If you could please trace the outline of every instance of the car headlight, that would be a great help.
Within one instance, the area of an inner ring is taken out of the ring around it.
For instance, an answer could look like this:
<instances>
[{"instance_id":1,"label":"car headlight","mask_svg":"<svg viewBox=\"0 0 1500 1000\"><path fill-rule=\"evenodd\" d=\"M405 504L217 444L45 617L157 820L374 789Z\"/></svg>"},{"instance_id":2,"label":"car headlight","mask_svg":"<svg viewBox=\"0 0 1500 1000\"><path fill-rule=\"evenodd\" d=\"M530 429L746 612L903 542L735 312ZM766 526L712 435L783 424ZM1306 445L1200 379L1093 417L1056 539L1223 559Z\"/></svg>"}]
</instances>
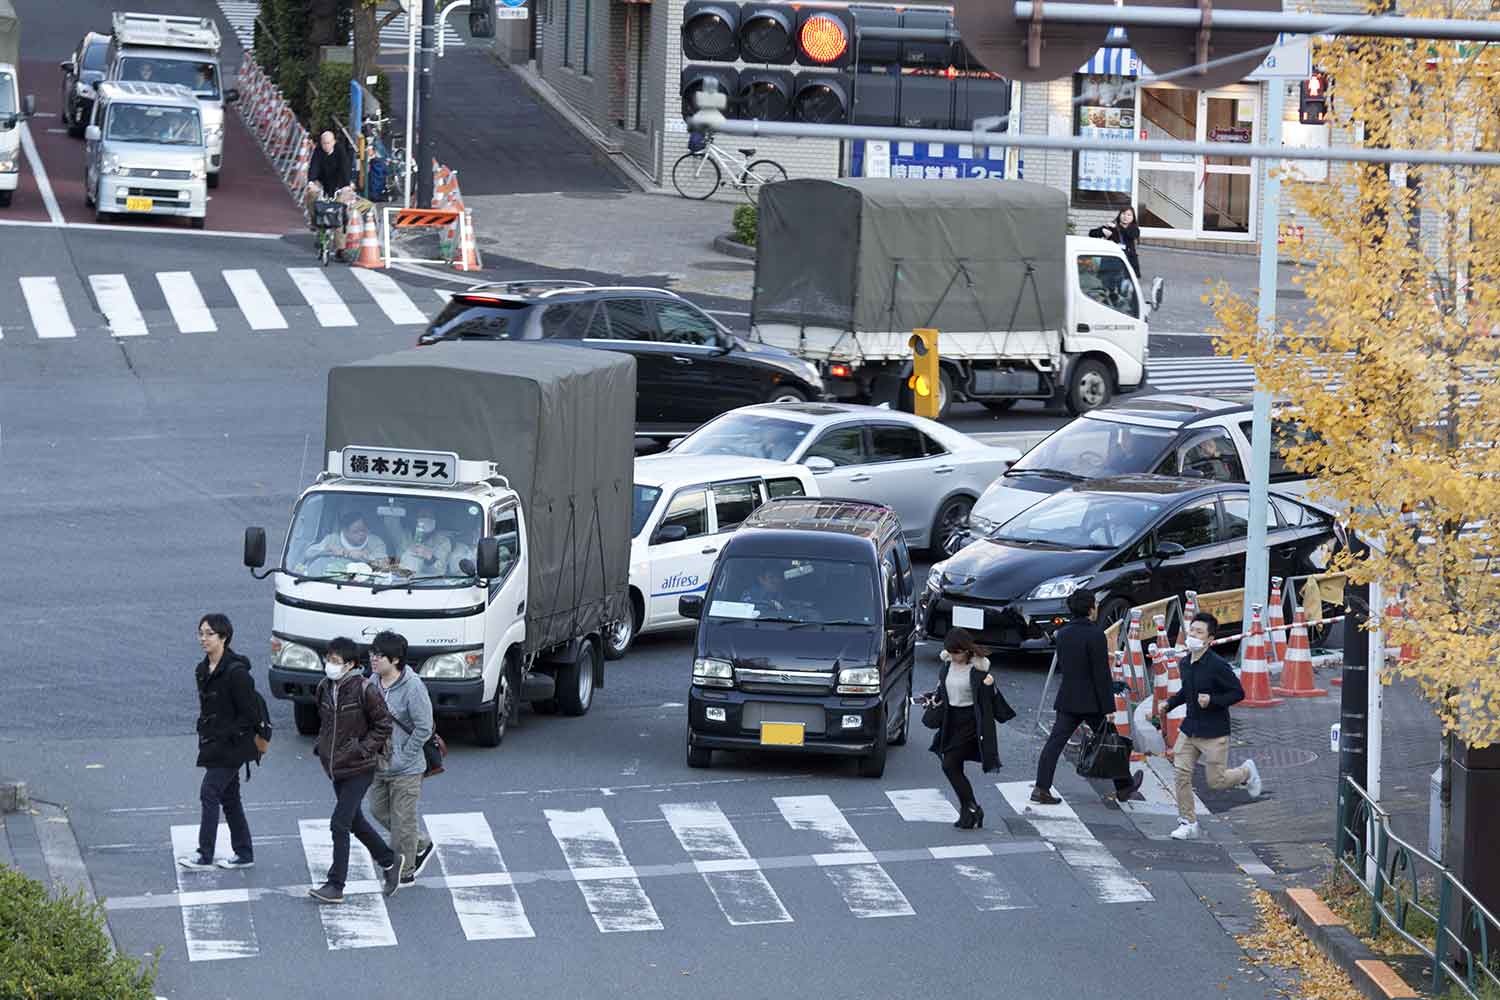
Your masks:
<instances>
[{"instance_id":1,"label":"car headlight","mask_svg":"<svg viewBox=\"0 0 1500 1000\"><path fill-rule=\"evenodd\" d=\"M986 536L993 532L998 525L998 523L984 516L974 514L971 510L967 522L969 533L977 537Z\"/></svg>"},{"instance_id":2,"label":"car headlight","mask_svg":"<svg viewBox=\"0 0 1500 1000\"><path fill-rule=\"evenodd\" d=\"M734 685L733 665L729 660L699 657L694 659L693 670L693 683L702 686L730 688Z\"/></svg>"},{"instance_id":3,"label":"car headlight","mask_svg":"<svg viewBox=\"0 0 1500 1000\"><path fill-rule=\"evenodd\" d=\"M307 646L273 637L271 643L271 664L284 669L318 672L323 669L322 659L317 652Z\"/></svg>"},{"instance_id":4,"label":"car headlight","mask_svg":"<svg viewBox=\"0 0 1500 1000\"><path fill-rule=\"evenodd\" d=\"M107 155L102 158L100 170L104 175L124 175L128 174L128 168L122 168L119 159L118 155Z\"/></svg>"},{"instance_id":5,"label":"car headlight","mask_svg":"<svg viewBox=\"0 0 1500 1000\"><path fill-rule=\"evenodd\" d=\"M843 694L857 694L874 695L880 693L880 673L876 667L845 668L839 671L836 693Z\"/></svg>"},{"instance_id":6,"label":"car headlight","mask_svg":"<svg viewBox=\"0 0 1500 1000\"><path fill-rule=\"evenodd\" d=\"M211 126L204 129L205 143L211 143L218 140L222 137L224 130L222 126Z\"/></svg>"},{"instance_id":7,"label":"car headlight","mask_svg":"<svg viewBox=\"0 0 1500 1000\"><path fill-rule=\"evenodd\" d=\"M930 570L926 583L927 588L935 592L940 591L942 587L942 579L944 571L944 563L933 564Z\"/></svg>"},{"instance_id":8,"label":"car headlight","mask_svg":"<svg viewBox=\"0 0 1500 1000\"><path fill-rule=\"evenodd\" d=\"M13 158L11 159L0 159L0 172L10 173L11 172L18 172L18 161Z\"/></svg>"},{"instance_id":9,"label":"car headlight","mask_svg":"<svg viewBox=\"0 0 1500 1000\"><path fill-rule=\"evenodd\" d=\"M456 679L466 679L480 676L482 672L482 655L477 651L464 653L456 652L444 653L427 658L423 663L418 673L425 678Z\"/></svg>"},{"instance_id":10,"label":"car headlight","mask_svg":"<svg viewBox=\"0 0 1500 1000\"><path fill-rule=\"evenodd\" d=\"M1027 595L1027 599L1062 599L1068 597L1088 583L1091 577L1059 577L1045 582L1037 586Z\"/></svg>"}]
</instances>

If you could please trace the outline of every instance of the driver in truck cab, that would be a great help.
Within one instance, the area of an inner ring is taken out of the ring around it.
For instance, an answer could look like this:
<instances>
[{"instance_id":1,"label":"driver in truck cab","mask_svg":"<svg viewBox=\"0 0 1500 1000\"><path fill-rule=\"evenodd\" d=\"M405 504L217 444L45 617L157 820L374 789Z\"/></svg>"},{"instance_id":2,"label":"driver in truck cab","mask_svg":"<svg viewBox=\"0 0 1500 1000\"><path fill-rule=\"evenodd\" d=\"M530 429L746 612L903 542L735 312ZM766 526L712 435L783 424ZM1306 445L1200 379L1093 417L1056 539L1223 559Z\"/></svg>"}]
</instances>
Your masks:
<instances>
[{"instance_id":1,"label":"driver in truck cab","mask_svg":"<svg viewBox=\"0 0 1500 1000\"><path fill-rule=\"evenodd\" d=\"M339 519L340 530L331 533L304 551L302 559L297 568L299 572L304 571L309 563L318 558L330 557L365 563L372 566L388 563L389 555L385 542L377 535L370 531L368 521L364 513L356 508L344 512Z\"/></svg>"},{"instance_id":2,"label":"driver in truck cab","mask_svg":"<svg viewBox=\"0 0 1500 1000\"><path fill-rule=\"evenodd\" d=\"M450 557L454 546L450 532L438 530L436 510L429 506L416 508L415 517L408 519L388 518L389 534L397 543L400 567L415 576L445 575L448 571Z\"/></svg>"}]
</instances>

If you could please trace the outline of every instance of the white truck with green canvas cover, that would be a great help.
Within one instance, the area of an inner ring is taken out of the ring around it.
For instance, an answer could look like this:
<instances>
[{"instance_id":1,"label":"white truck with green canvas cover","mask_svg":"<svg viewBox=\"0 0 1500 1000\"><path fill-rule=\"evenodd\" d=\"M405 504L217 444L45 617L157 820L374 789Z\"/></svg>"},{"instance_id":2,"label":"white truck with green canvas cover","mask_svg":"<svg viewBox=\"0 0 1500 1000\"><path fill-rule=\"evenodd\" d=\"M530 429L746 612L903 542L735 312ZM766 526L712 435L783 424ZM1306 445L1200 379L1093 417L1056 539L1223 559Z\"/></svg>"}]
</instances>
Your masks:
<instances>
[{"instance_id":1,"label":"white truck with green canvas cover","mask_svg":"<svg viewBox=\"0 0 1500 1000\"><path fill-rule=\"evenodd\" d=\"M850 178L835 180L798 179L765 186L760 197L750 337L789 350L820 365L828 389L839 399L864 402L902 401L912 368L909 341L913 328L938 328L940 416L954 401L975 400L998 411L1021 399L1062 400L1074 414L1103 405L1143 384L1148 354L1147 314L1159 305L1164 283L1157 277L1148 294L1117 243L1069 235L1067 194L1043 185L1011 180L990 183Z\"/></svg>"},{"instance_id":2,"label":"white truck with green canvas cover","mask_svg":"<svg viewBox=\"0 0 1500 1000\"><path fill-rule=\"evenodd\" d=\"M437 715L470 717L480 745L498 745L524 699L540 712L583 715L604 679L605 632L630 613L628 579L633 496L634 361L629 355L553 345L455 342L423 347L334 368L329 373L325 441L326 469L298 499L275 567L255 575L275 577L269 680L273 696L293 701L298 732L317 732L316 692L330 640L351 638L364 654L376 633L391 629L408 639L410 665L425 682ZM266 565L266 531L253 526L246 531L244 561L254 571Z\"/></svg>"}]
</instances>

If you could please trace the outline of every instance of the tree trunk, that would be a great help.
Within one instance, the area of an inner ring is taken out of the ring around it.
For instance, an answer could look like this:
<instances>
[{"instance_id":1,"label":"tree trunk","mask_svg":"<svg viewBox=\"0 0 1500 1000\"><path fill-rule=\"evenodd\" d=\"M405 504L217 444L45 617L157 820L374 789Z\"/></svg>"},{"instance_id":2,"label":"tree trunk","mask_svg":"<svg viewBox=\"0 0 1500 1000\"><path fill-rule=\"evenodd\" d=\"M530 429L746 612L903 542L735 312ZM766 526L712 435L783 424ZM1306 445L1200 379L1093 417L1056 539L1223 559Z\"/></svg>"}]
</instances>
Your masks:
<instances>
[{"instance_id":1,"label":"tree trunk","mask_svg":"<svg viewBox=\"0 0 1500 1000\"><path fill-rule=\"evenodd\" d=\"M353 57L355 79L362 82L375 71L379 45L379 35L378 20L380 16L375 6L359 0L354 0Z\"/></svg>"}]
</instances>

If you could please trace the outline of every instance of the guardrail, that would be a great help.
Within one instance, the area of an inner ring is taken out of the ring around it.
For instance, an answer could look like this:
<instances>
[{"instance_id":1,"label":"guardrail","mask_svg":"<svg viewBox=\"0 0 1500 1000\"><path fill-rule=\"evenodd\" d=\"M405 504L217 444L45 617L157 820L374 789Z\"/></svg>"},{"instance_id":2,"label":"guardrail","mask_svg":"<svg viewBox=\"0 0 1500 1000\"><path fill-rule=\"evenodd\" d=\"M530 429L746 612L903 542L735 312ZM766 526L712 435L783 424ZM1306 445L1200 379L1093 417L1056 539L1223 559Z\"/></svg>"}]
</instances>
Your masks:
<instances>
[{"instance_id":1,"label":"guardrail","mask_svg":"<svg viewBox=\"0 0 1500 1000\"><path fill-rule=\"evenodd\" d=\"M1467 890L1451 871L1392 832L1389 816L1351 776L1339 788L1339 816L1335 853L1337 868L1351 877L1371 900L1370 937L1376 936L1385 926L1429 960L1432 992L1441 993L1449 983L1474 1000L1500 994L1500 951L1491 951L1491 940L1500 945L1500 922ZM1419 915L1430 928L1416 926Z\"/></svg>"}]
</instances>

